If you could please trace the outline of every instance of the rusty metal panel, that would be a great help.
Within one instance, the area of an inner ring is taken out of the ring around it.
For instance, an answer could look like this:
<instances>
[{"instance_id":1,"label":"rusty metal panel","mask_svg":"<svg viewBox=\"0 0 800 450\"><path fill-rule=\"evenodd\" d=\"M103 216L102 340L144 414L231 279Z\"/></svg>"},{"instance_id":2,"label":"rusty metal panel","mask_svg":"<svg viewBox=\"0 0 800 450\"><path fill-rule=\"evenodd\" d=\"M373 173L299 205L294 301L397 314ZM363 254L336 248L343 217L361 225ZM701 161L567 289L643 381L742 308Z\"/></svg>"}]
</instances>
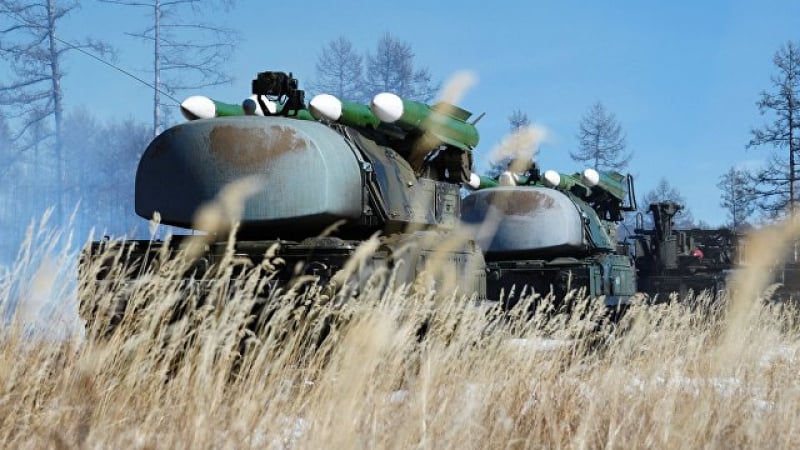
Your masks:
<instances>
[{"instance_id":1,"label":"rusty metal panel","mask_svg":"<svg viewBox=\"0 0 800 450\"><path fill-rule=\"evenodd\" d=\"M589 247L584 235L583 218L579 210L569 197L556 190L543 187L499 187L473 192L462 201L462 222L476 226L476 240L489 256L491 253L505 254L545 255L558 253L563 256L584 251Z\"/></svg>"},{"instance_id":2,"label":"rusty metal panel","mask_svg":"<svg viewBox=\"0 0 800 450\"><path fill-rule=\"evenodd\" d=\"M216 196L225 185L247 176L260 176L264 183L263 189L247 200L242 219L242 226L268 229L315 230L341 219L357 219L361 215L363 198L359 163L343 136L319 123L280 117L260 117L246 116L198 120L178 125L164 132L151 143L140 161L136 179L136 213L146 218L151 218L154 212L159 212L163 223L190 228L197 208Z\"/></svg>"},{"instance_id":3,"label":"rusty metal panel","mask_svg":"<svg viewBox=\"0 0 800 450\"><path fill-rule=\"evenodd\" d=\"M451 228L454 221L453 216L456 212L453 205L449 205L449 209L437 210L437 204L445 201L439 197L450 194L457 195L458 186L450 183L440 182L424 178L417 178L408 161L393 149L379 145L363 136L353 132L353 138L372 165L381 196L381 201L388 219L387 229L398 230L415 225ZM448 205L439 205L439 208L447 208Z\"/></svg>"}]
</instances>

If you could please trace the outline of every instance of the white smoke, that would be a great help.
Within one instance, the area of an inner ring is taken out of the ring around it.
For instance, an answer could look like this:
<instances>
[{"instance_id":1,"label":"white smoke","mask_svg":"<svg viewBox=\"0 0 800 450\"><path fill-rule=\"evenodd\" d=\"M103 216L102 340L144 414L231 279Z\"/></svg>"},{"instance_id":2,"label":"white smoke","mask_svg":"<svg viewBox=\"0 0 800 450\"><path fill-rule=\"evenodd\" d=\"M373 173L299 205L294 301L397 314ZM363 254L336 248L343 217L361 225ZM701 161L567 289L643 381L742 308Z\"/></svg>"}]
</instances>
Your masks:
<instances>
[{"instance_id":1,"label":"white smoke","mask_svg":"<svg viewBox=\"0 0 800 450\"><path fill-rule=\"evenodd\" d=\"M73 247L70 226L56 231L49 226L50 211L46 212L40 221L29 226L26 236L12 265L0 271L0 312L4 330L20 327L29 338L60 340L83 336L83 324L78 315L77 290L77 274L78 252Z\"/></svg>"}]
</instances>

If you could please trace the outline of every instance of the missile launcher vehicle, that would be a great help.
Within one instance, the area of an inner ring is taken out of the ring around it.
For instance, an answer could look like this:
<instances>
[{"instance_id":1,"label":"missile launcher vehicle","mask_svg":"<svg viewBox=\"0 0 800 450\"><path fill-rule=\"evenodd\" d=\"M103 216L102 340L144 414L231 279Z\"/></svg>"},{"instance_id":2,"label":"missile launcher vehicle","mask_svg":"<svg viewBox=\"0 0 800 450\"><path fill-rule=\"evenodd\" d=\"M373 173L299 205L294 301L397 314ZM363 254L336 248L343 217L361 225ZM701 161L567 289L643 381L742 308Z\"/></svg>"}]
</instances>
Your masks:
<instances>
[{"instance_id":1,"label":"missile launcher vehicle","mask_svg":"<svg viewBox=\"0 0 800 450\"><path fill-rule=\"evenodd\" d=\"M616 224L623 218L622 213L636 208L632 177L613 172L601 173L589 168L580 174L569 175L547 170L542 176L535 166L521 177L506 173L499 178L512 186L501 186L474 191L462 201L462 220L477 227L476 240L484 252L487 265L487 297L500 300L512 307L519 299L521 290L526 286L542 297L551 295L556 299L565 299L572 290L582 290L586 296L602 298L607 306L616 307L628 304L636 292L636 275L633 259L619 250L616 237Z\"/></svg>"},{"instance_id":2,"label":"missile launcher vehicle","mask_svg":"<svg viewBox=\"0 0 800 450\"><path fill-rule=\"evenodd\" d=\"M307 104L295 78L282 72L261 72L253 82L252 96L239 105L222 103L203 97L190 97L181 106L188 121L168 129L153 140L143 154L136 174L135 205L137 215L202 235L204 244L184 274L188 285L207 281L217 263L230 254L257 267L274 247L283 263L269 286L270 290L309 276L324 284L335 280L362 242L378 235L378 246L349 283L359 284L378 268L392 272L396 283L413 284L422 273L432 273L429 260L448 268L456 283L452 287L434 278L432 287L470 295L479 300L498 300L527 285L543 295L552 292L558 299L573 289L585 289L586 295L602 297L608 305L626 304L635 291L635 274L631 257L618 253L613 223L621 219L621 212L634 208L631 177L587 170L580 176L530 170L514 187L472 173L472 152L480 139L470 112L444 102L431 105L403 99L391 93L378 94L369 105L350 103L322 93ZM126 240L127 276L132 283L197 236L175 236L166 240ZM229 185L243 179L255 180L256 189L245 199L239 215L227 222L198 220L208 203L218 201ZM90 328L98 307L91 282L81 287L81 311ZM108 241L93 242L84 252L85 259L104 255L107 268L121 260L108 254ZM112 307L111 325L127 310L125 298ZM90 278L102 284L108 271L100 270ZM228 230L235 230L235 242L228 244ZM462 200L461 187L475 190Z\"/></svg>"},{"instance_id":3,"label":"missile launcher vehicle","mask_svg":"<svg viewBox=\"0 0 800 450\"><path fill-rule=\"evenodd\" d=\"M638 216L634 235L628 238L633 243L636 264L638 271L638 289L656 301L667 301L673 293L683 300L689 293L698 294L705 293L715 299L725 288L727 276L734 267L736 261L737 235L731 230L726 228L714 229L694 229L680 230L674 228L674 217L682 210L683 206L671 201L649 204L649 212L652 217L653 227L645 230L643 216Z\"/></svg>"},{"instance_id":4,"label":"missile launcher vehicle","mask_svg":"<svg viewBox=\"0 0 800 450\"><path fill-rule=\"evenodd\" d=\"M206 282L216 264L229 252L227 231L236 226L234 257L258 266L271 248L279 249L272 257L283 261L272 286L282 286L309 275L326 284L338 274L361 243L379 234L379 244L362 271L354 275L356 285L380 267L392 271L396 285L413 283L431 259L444 264L455 273L453 290L485 299L485 266L482 252L471 239L447 240L459 223L461 182L469 173L471 151L479 136L473 124L465 122L470 113L449 104L422 108L415 102L393 102L387 111L398 116L394 123L381 121L371 111L381 106L339 104L340 117L328 118L313 106L306 108L304 94L293 77L281 72L262 72L253 82L253 96L239 106L196 97L183 102L182 109L189 121L166 130L152 141L140 159L135 182L135 213L148 220L157 217L160 224L183 228L204 236L204 245L185 275L188 285ZM151 270L167 255L176 255L193 236L176 235L166 241L136 240L124 242L131 281ZM197 220L205 205L218 200L226 187L242 179L254 180L259 189L246 198L236 224ZM92 285L83 285L80 307L89 327L98 310ZM108 266L120 263L117 257L105 251L114 243L99 240L84 250L85 259L106 255ZM424 110L426 123L409 123L401 110L405 106ZM113 315L121 317L126 308L125 298L111 308ZM102 283L108 270L100 270L93 278ZM437 122L429 126L427 117Z\"/></svg>"}]
</instances>

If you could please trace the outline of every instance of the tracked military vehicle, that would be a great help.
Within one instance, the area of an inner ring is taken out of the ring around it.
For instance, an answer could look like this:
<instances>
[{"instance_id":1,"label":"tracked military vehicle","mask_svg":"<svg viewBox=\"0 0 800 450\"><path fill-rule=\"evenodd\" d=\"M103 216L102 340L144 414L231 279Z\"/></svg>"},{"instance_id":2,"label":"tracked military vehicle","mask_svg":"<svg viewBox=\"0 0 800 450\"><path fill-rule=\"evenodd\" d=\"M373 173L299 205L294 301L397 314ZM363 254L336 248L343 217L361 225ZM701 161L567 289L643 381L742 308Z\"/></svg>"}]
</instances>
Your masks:
<instances>
[{"instance_id":1,"label":"tracked military vehicle","mask_svg":"<svg viewBox=\"0 0 800 450\"><path fill-rule=\"evenodd\" d=\"M672 201L649 204L649 211L653 224L652 228L645 228L642 214L637 216L637 225L632 236L628 238L632 245L638 272L638 289L658 301L666 301L673 292L683 299L690 293L699 294L703 292L715 298L725 289L727 276L734 267L736 259L737 235L731 230L726 228L712 229L697 229L680 230L674 228L674 218L684 207Z\"/></svg>"},{"instance_id":2,"label":"tracked military vehicle","mask_svg":"<svg viewBox=\"0 0 800 450\"><path fill-rule=\"evenodd\" d=\"M361 276L366 277L377 267L391 270L397 284L413 282L433 258L455 273L455 290L485 299L485 266L482 252L469 238L451 241L444 252L439 247L459 223L461 181L469 175L470 153L478 139L477 129L465 121L471 114L450 104L430 106L386 94L371 107L384 117L381 121L368 106L344 102L327 95L306 107L304 93L290 73L262 72L253 82L253 96L237 106L194 96L181 106L189 121L166 130L150 143L140 160L136 176L135 205L137 215L205 235L203 248L192 256L196 260L186 271L186 281L207 279L209 271L227 254L228 232L234 224L197 220L203 207L218 198L225 187L246 177L256 181L257 191L245 199L237 225L233 256L258 266L270 248L278 248L273 258L283 260L271 286L280 287L299 277L313 276L325 284L334 278L363 241L380 234L379 246L370 258ZM126 241L130 278L134 279L171 255L175 255L191 237L178 235L164 241ZM110 243L96 242L85 251L86 258L102 254ZM84 288L84 315L93 315L92 295ZM116 305L117 314L125 310L125 304ZM120 263L109 255L108 264ZM103 270L96 277L102 282Z\"/></svg>"},{"instance_id":3,"label":"tracked military vehicle","mask_svg":"<svg viewBox=\"0 0 800 450\"><path fill-rule=\"evenodd\" d=\"M636 292L636 274L632 257L618 251L615 225L623 218L622 213L636 208L632 177L613 172L601 173L589 168L580 174L569 175L547 170L542 176L536 167L520 177L505 173L506 184L473 192L462 201L462 221L477 227L476 240L484 250L487 263L487 296L513 305L518 301L521 290L526 287L542 297L549 295L556 299L566 298L571 291L580 290L587 296L602 298L606 305L615 307L629 303Z\"/></svg>"},{"instance_id":4,"label":"tracked military vehicle","mask_svg":"<svg viewBox=\"0 0 800 450\"><path fill-rule=\"evenodd\" d=\"M204 280L230 249L238 259L257 266L272 247L283 263L269 288L280 287L307 275L324 284L334 279L362 242L377 234L380 243L364 265L366 278L376 267L391 270L397 283L413 283L432 261L454 274L456 291L481 299L498 300L512 290L528 286L543 294L553 292L558 299L573 289L585 289L586 295L603 297L608 305L625 304L633 293L634 270L629 257L617 253L613 224L629 206L631 180L620 175L587 172L588 177L531 172L520 185L504 187L471 172L472 153L479 136L469 112L448 103L427 104L406 100L390 93L378 94L369 106L348 102L323 93L307 104L295 78L282 72L262 72L253 82L252 96L239 105L219 102L205 97L190 97L181 106L188 121L167 130L153 140L141 158L136 177L135 205L138 216L204 234L204 244L185 273L186 281ZM235 224L197 220L205 205L216 200L229 184L248 177L259 186L244 202L237 224L234 246L229 248L227 231ZM126 241L131 281L180 250L190 237L176 236L168 240ZM90 319L96 310L90 285L81 297L83 316ZM496 224L496 229L471 235L461 232L463 225ZM87 258L103 254L108 242L95 242L84 252ZM463 185L477 190L462 201L459 193ZM114 309L121 316L126 306L123 297ZM94 277L103 282L103 270ZM109 257L107 265L119 263Z\"/></svg>"}]
</instances>

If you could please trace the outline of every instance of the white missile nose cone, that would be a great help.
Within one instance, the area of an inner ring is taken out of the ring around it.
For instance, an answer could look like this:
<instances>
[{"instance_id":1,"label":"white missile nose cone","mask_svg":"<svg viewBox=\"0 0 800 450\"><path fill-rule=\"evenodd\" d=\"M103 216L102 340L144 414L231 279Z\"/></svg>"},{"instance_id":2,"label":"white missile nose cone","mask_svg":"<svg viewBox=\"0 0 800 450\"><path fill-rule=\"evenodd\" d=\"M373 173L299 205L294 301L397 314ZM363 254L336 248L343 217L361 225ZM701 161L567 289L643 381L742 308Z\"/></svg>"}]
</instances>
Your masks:
<instances>
[{"instance_id":1,"label":"white missile nose cone","mask_svg":"<svg viewBox=\"0 0 800 450\"><path fill-rule=\"evenodd\" d=\"M470 178L467 184L472 188L475 189L479 189L480 187L480 183L481 181L479 175L478 175L474 173L470 173Z\"/></svg>"},{"instance_id":2,"label":"white missile nose cone","mask_svg":"<svg viewBox=\"0 0 800 450\"><path fill-rule=\"evenodd\" d=\"M263 116L265 115L258 100L258 96L252 95L246 100L251 100L256 104L254 113L259 116ZM275 114L277 110L277 105L272 101L267 98L262 96L262 101L263 100L268 110L269 114Z\"/></svg>"},{"instance_id":3,"label":"white missile nose cone","mask_svg":"<svg viewBox=\"0 0 800 450\"><path fill-rule=\"evenodd\" d=\"M498 181L499 185L504 186L515 186L516 184L514 175L511 172L508 171L504 172L498 177Z\"/></svg>"},{"instance_id":4,"label":"white missile nose cone","mask_svg":"<svg viewBox=\"0 0 800 450\"><path fill-rule=\"evenodd\" d=\"M340 100L334 96L329 94L320 94L313 97L309 104L309 109L312 115L319 120L338 121L342 114L342 104Z\"/></svg>"},{"instance_id":5,"label":"white missile nose cone","mask_svg":"<svg viewBox=\"0 0 800 450\"><path fill-rule=\"evenodd\" d=\"M190 96L183 101L180 106L181 112L186 119L191 121L192 120L212 118L216 116L216 108L214 102L210 98L203 96Z\"/></svg>"},{"instance_id":6,"label":"white missile nose cone","mask_svg":"<svg viewBox=\"0 0 800 450\"><path fill-rule=\"evenodd\" d=\"M402 117L404 111L402 98L392 93L384 92L376 95L373 99L370 105L370 108L375 115L382 121L388 123L394 123Z\"/></svg>"},{"instance_id":7,"label":"white missile nose cone","mask_svg":"<svg viewBox=\"0 0 800 450\"><path fill-rule=\"evenodd\" d=\"M600 180L600 175L595 169L591 168L587 168L582 172L581 177L583 182L591 187L598 185Z\"/></svg>"},{"instance_id":8,"label":"white missile nose cone","mask_svg":"<svg viewBox=\"0 0 800 450\"><path fill-rule=\"evenodd\" d=\"M545 184L552 187L556 187L560 185L561 178L559 173L553 170L546 170L543 176Z\"/></svg>"}]
</instances>

